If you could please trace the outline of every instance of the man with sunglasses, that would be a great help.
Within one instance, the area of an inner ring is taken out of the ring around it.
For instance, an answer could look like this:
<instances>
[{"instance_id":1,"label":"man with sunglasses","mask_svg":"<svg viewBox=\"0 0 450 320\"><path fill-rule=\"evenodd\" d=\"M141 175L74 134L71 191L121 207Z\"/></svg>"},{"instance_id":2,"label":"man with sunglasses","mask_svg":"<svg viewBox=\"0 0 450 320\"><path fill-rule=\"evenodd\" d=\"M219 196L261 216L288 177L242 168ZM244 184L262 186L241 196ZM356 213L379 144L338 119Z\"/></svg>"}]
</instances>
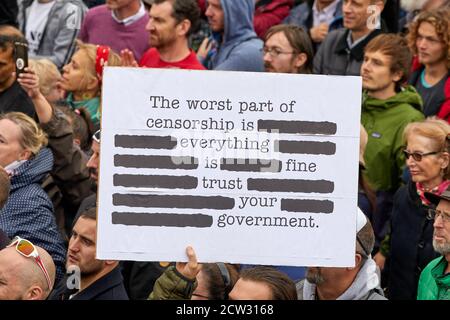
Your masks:
<instances>
[{"instance_id":1,"label":"man with sunglasses","mask_svg":"<svg viewBox=\"0 0 450 320\"><path fill-rule=\"evenodd\" d=\"M424 193L429 201L436 206L436 209L431 208L428 210L429 218L434 220L433 246L436 252L440 253L442 256L435 259L428 264L426 268L422 271L419 282L417 300L450 300L450 191L446 191L439 195L431 193Z\"/></svg>"},{"instance_id":2,"label":"man with sunglasses","mask_svg":"<svg viewBox=\"0 0 450 320\"><path fill-rule=\"evenodd\" d=\"M309 267L307 271L306 279L297 283L297 292L299 300L386 300L379 285L379 274L378 276L375 262L370 255L373 249L375 239L371 224L362 211L358 207L357 212L356 247L355 258L355 266L346 268L324 267Z\"/></svg>"},{"instance_id":3,"label":"man with sunglasses","mask_svg":"<svg viewBox=\"0 0 450 320\"><path fill-rule=\"evenodd\" d=\"M28 240L16 237L6 248L0 251L0 300L45 300L48 296L52 289L54 284L56 268L51 256L43 249L34 245Z\"/></svg>"}]
</instances>

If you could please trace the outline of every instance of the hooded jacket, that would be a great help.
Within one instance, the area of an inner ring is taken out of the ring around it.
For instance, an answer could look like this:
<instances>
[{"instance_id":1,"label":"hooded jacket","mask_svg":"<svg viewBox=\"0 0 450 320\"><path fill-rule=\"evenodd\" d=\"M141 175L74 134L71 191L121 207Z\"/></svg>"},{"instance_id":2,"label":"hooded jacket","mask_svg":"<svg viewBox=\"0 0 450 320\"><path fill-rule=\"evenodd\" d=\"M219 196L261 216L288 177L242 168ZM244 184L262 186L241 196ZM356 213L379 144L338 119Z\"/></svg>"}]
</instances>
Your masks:
<instances>
[{"instance_id":1,"label":"hooded jacket","mask_svg":"<svg viewBox=\"0 0 450 320\"><path fill-rule=\"evenodd\" d=\"M46 25L44 29L43 35L40 41L37 53L37 58L48 58L60 68L68 62L74 52L76 45L75 41L81 27L81 23L87 10L87 8L81 0L54 0L55 4L50 11ZM29 8L34 0L19 0L19 11L18 18L20 29L25 35L25 33Z\"/></svg>"},{"instance_id":2,"label":"hooded jacket","mask_svg":"<svg viewBox=\"0 0 450 320\"><path fill-rule=\"evenodd\" d=\"M218 46L207 64L208 69L220 70L243 71L256 71L254 72L264 71L263 56L261 51L263 43L257 36L254 30L253 24L254 8L254 0L221 0L222 8L224 12L224 30L223 34L214 33L213 35L217 42Z\"/></svg>"},{"instance_id":3,"label":"hooded jacket","mask_svg":"<svg viewBox=\"0 0 450 320\"><path fill-rule=\"evenodd\" d=\"M56 266L57 271L56 282L63 278L66 250L58 230L53 212L53 207L51 202L47 195L40 185L42 181L53 168L53 156L51 150L43 147L35 157L27 161L19 167L11 178L11 184L10 195L5 206L0 212L0 227L12 240L16 235L29 240L34 244L44 248L52 257Z\"/></svg>"},{"instance_id":4,"label":"hooded jacket","mask_svg":"<svg viewBox=\"0 0 450 320\"><path fill-rule=\"evenodd\" d=\"M450 300L450 273L445 274L448 263L445 257L441 256L431 261L423 271L420 277L418 288L417 300Z\"/></svg>"},{"instance_id":5,"label":"hooded jacket","mask_svg":"<svg viewBox=\"0 0 450 320\"><path fill-rule=\"evenodd\" d=\"M352 283L336 300L387 300L384 296L383 292L379 286L379 277L376 271L376 265L374 260L370 257L364 263ZM298 299L301 300L316 300L316 285L311 283L306 279L305 279L296 284Z\"/></svg>"},{"instance_id":6,"label":"hooded jacket","mask_svg":"<svg viewBox=\"0 0 450 320\"><path fill-rule=\"evenodd\" d=\"M400 188L402 169L405 164L405 159L402 151L404 146L403 135L403 131L408 123L422 120L424 117L421 111L422 101L416 90L412 86L408 86L394 96L385 100L381 100L370 97L364 92L363 97L361 121L368 134L368 141L364 157L366 165L366 175L374 190L379 191L394 191Z\"/></svg>"}]
</instances>

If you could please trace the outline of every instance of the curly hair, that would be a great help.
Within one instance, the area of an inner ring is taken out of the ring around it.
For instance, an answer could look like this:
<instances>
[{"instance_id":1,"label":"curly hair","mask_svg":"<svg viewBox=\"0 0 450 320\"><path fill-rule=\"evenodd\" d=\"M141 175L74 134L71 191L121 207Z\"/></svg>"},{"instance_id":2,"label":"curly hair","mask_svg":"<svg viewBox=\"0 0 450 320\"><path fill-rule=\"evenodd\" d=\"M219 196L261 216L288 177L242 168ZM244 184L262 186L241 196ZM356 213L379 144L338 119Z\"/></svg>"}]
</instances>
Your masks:
<instances>
[{"instance_id":1,"label":"curly hair","mask_svg":"<svg viewBox=\"0 0 450 320\"><path fill-rule=\"evenodd\" d=\"M447 63L447 68L450 69L450 9L438 9L436 10L425 11L419 14L409 28L408 41L409 46L412 52L416 55L417 53L416 41L418 36L418 30L420 26L423 22L427 22L433 25L439 38L445 45L447 49L446 59Z\"/></svg>"}]
</instances>

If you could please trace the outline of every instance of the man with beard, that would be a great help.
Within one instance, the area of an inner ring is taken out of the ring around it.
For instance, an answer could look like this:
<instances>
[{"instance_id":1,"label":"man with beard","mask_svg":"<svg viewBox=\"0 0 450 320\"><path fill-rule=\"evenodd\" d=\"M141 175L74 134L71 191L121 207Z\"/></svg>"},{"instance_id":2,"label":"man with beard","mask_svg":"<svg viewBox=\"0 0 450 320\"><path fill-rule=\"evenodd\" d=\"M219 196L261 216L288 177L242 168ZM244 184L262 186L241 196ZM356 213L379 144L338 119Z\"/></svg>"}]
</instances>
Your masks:
<instances>
[{"instance_id":1,"label":"man with beard","mask_svg":"<svg viewBox=\"0 0 450 320\"><path fill-rule=\"evenodd\" d=\"M200 10L196 0L155 0L150 10L149 15L150 19L145 29L149 32L149 40L151 47L143 56L140 61L139 66L151 68L168 68L205 70L198 60L194 51L189 48L188 41L189 35L198 27L200 15ZM121 54L124 66L138 66L134 58L129 50L122 50Z\"/></svg>"},{"instance_id":2,"label":"man with beard","mask_svg":"<svg viewBox=\"0 0 450 320\"><path fill-rule=\"evenodd\" d=\"M422 271L418 287L418 300L450 300L450 191L447 190L440 195L425 192L425 196L435 205L437 205L436 209L429 209L429 218L434 220L433 246L435 251L443 255L429 263L426 268Z\"/></svg>"},{"instance_id":3,"label":"man with beard","mask_svg":"<svg viewBox=\"0 0 450 320\"><path fill-rule=\"evenodd\" d=\"M118 261L96 259L97 223L96 208L91 208L76 217L73 228L72 235L70 239L67 254L66 267L68 271L68 277L54 290L49 298L51 300L128 300L123 281Z\"/></svg>"},{"instance_id":4,"label":"man with beard","mask_svg":"<svg viewBox=\"0 0 450 320\"><path fill-rule=\"evenodd\" d=\"M265 69L266 72L291 73L297 73L308 74L312 72L313 51L311 41L305 31L300 27L293 25L278 25L270 28L266 34L263 50L263 57Z\"/></svg>"},{"instance_id":5,"label":"man with beard","mask_svg":"<svg viewBox=\"0 0 450 320\"><path fill-rule=\"evenodd\" d=\"M356 247L355 258L355 266L346 268L324 267L312 267L308 268L306 278L297 284L297 292L299 300L386 300L379 285L379 277L376 271L376 265L370 254L374 245L374 234L370 222L358 207L357 214Z\"/></svg>"}]
</instances>

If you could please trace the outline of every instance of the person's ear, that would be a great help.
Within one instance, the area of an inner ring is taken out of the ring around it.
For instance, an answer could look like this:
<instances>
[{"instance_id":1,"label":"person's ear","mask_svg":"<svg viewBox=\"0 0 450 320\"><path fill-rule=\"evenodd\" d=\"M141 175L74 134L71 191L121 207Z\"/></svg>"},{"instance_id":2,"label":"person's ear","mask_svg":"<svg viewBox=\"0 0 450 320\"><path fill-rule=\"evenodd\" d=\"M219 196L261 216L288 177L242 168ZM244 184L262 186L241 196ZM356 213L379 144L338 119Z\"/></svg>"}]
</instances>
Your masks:
<instances>
[{"instance_id":1,"label":"person's ear","mask_svg":"<svg viewBox=\"0 0 450 320\"><path fill-rule=\"evenodd\" d=\"M90 76L88 80L87 81L86 85L86 89L90 91L93 90L95 90L99 88L99 81L97 77L95 76Z\"/></svg>"},{"instance_id":2,"label":"person's ear","mask_svg":"<svg viewBox=\"0 0 450 320\"><path fill-rule=\"evenodd\" d=\"M32 154L30 150L23 150L19 155L19 160L26 160L30 159L30 158Z\"/></svg>"},{"instance_id":3,"label":"person's ear","mask_svg":"<svg viewBox=\"0 0 450 320\"><path fill-rule=\"evenodd\" d=\"M382 11L384 10L385 4L383 0L376 0L374 4L376 7L377 5L378 10L380 11L377 11L381 14Z\"/></svg>"},{"instance_id":4,"label":"person's ear","mask_svg":"<svg viewBox=\"0 0 450 320\"><path fill-rule=\"evenodd\" d=\"M28 289L28 290L25 294L24 299L27 300L43 300L45 299L44 295L44 291L40 286L34 285L32 287Z\"/></svg>"},{"instance_id":5,"label":"person's ear","mask_svg":"<svg viewBox=\"0 0 450 320\"><path fill-rule=\"evenodd\" d=\"M297 69L300 69L307 61L307 57L306 53L299 53L298 55L297 53L294 64Z\"/></svg>"},{"instance_id":6,"label":"person's ear","mask_svg":"<svg viewBox=\"0 0 450 320\"><path fill-rule=\"evenodd\" d=\"M177 35L181 37L185 36L189 31L191 27L191 23L190 20L186 19L185 19L179 23L178 24L176 28L177 32Z\"/></svg>"},{"instance_id":7,"label":"person's ear","mask_svg":"<svg viewBox=\"0 0 450 320\"><path fill-rule=\"evenodd\" d=\"M359 267L359 266L362 261L362 255L358 253L356 253L355 256L355 266L353 267L348 267L347 270L354 270L354 269Z\"/></svg>"},{"instance_id":8,"label":"person's ear","mask_svg":"<svg viewBox=\"0 0 450 320\"><path fill-rule=\"evenodd\" d=\"M447 152L442 152L440 159L441 161L441 169L445 170L449 165L450 163L450 154Z\"/></svg>"},{"instance_id":9,"label":"person's ear","mask_svg":"<svg viewBox=\"0 0 450 320\"><path fill-rule=\"evenodd\" d=\"M401 71L396 71L393 76L393 80L394 82L398 82L402 79L403 75L403 72Z\"/></svg>"}]
</instances>

